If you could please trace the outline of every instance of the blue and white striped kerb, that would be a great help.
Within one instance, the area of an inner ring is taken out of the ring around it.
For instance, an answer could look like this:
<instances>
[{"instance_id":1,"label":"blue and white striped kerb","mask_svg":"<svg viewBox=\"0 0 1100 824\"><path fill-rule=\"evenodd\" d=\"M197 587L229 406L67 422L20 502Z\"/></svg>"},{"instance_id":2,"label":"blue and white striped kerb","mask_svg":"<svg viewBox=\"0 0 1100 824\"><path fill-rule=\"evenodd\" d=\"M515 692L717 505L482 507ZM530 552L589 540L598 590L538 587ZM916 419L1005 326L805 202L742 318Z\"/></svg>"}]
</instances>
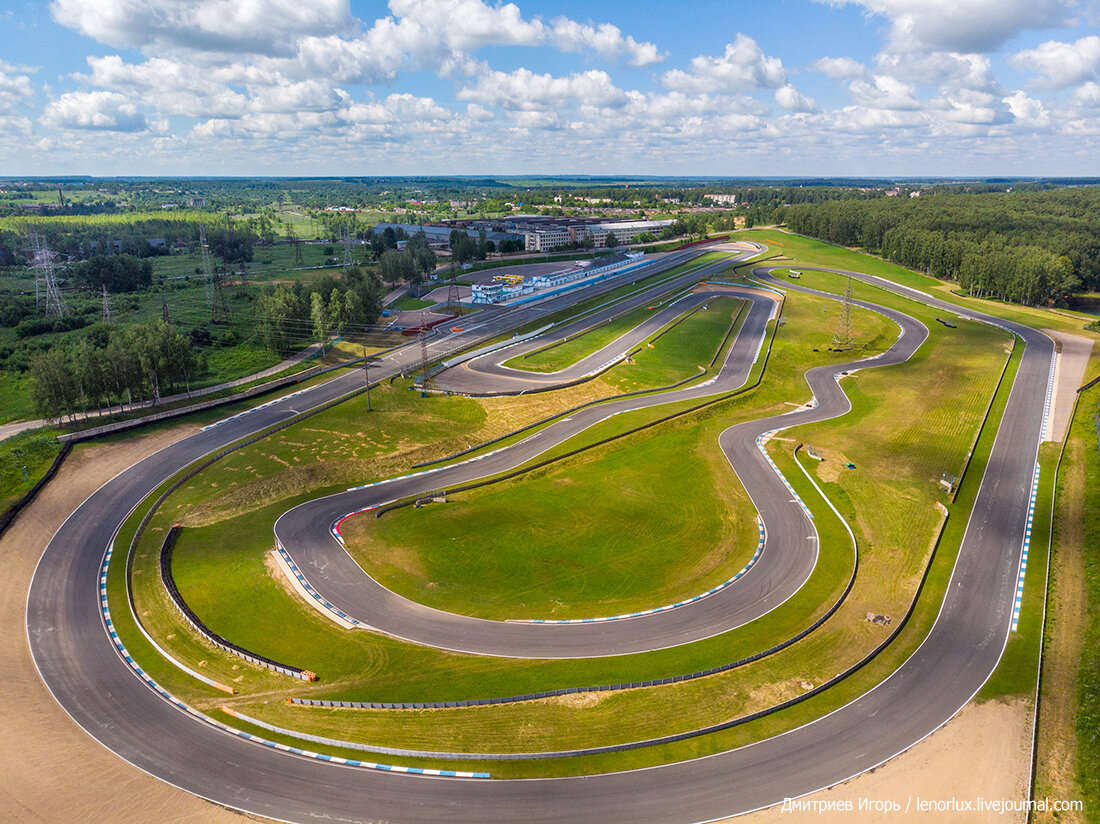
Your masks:
<instances>
[{"instance_id":1,"label":"blue and white striped kerb","mask_svg":"<svg viewBox=\"0 0 1100 824\"><path fill-rule=\"evenodd\" d=\"M292 559L279 542L277 542L277 549L296 578L310 596L326 609L332 612L344 620L356 626L362 626L361 622L348 615L323 598L310 584L301 573Z\"/></svg>"},{"instance_id":2,"label":"blue and white striped kerb","mask_svg":"<svg viewBox=\"0 0 1100 824\"><path fill-rule=\"evenodd\" d=\"M121 657L147 686L171 704L192 717L225 732L270 748L317 760L353 767L389 772L446 777L475 778L490 778L490 773L467 773L391 765L333 756L302 749L273 741L236 729L198 711L172 695L151 678L132 657L124 645L113 624L108 604L107 587L107 574L113 551L113 545L105 554L100 570L99 589L101 604L101 615L107 632Z\"/></svg>"},{"instance_id":3,"label":"blue and white striped kerb","mask_svg":"<svg viewBox=\"0 0 1100 824\"><path fill-rule=\"evenodd\" d=\"M353 492L399 481L436 473L448 469L480 461L497 454L508 447L502 447L465 460L458 463L422 470L418 472L402 475L356 486L347 489L346 492ZM350 516L344 516L341 520ZM358 510L361 512L366 510Z\"/></svg>"},{"instance_id":4,"label":"blue and white striped kerb","mask_svg":"<svg viewBox=\"0 0 1100 824\"><path fill-rule=\"evenodd\" d=\"M1052 357L1047 389L1044 405L1042 428L1042 440L1052 440L1051 425L1051 417L1053 396L1053 392L1055 384L1055 376L1058 357L1057 352Z\"/></svg>"},{"instance_id":5,"label":"blue and white striped kerb","mask_svg":"<svg viewBox=\"0 0 1100 824\"><path fill-rule=\"evenodd\" d=\"M282 397L272 400L260 405L241 412L203 427L201 431L206 431L241 417L293 398L309 391L315 387L311 386Z\"/></svg>"},{"instance_id":6,"label":"blue and white striped kerb","mask_svg":"<svg viewBox=\"0 0 1100 824\"><path fill-rule=\"evenodd\" d=\"M758 545L752 557L742 569L732 577L705 592L673 604L636 612L605 617L574 619L518 619L513 622L519 622L539 624L576 624L606 622L639 617L664 612L702 600L723 590L745 575L755 564L761 555L764 547L766 534L763 523L758 516L758 528L759 534Z\"/></svg>"},{"instance_id":7,"label":"blue and white striped kerb","mask_svg":"<svg viewBox=\"0 0 1100 824\"><path fill-rule=\"evenodd\" d=\"M1037 494L1040 469L1037 463L1034 472L1027 517L1027 522L1016 589L1011 631L1017 631L1021 611L1023 592L1028 556L1029 546L1032 533L1035 505Z\"/></svg>"},{"instance_id":8,"label":"blue and white striped kerb","mask_svg":"<svg viewBox=\"0 0 1100 824\"><path fill-rule=\"evenodd\" d=\"M757 437L756 442L759 450L773 470L783 483L791 494L793 498L802 508L809 518L813 519L814 516L797 492L785 477L766 450L764 444L780 430L773 430L768 432L763 433Z\"/></svg>"}]
</instances>

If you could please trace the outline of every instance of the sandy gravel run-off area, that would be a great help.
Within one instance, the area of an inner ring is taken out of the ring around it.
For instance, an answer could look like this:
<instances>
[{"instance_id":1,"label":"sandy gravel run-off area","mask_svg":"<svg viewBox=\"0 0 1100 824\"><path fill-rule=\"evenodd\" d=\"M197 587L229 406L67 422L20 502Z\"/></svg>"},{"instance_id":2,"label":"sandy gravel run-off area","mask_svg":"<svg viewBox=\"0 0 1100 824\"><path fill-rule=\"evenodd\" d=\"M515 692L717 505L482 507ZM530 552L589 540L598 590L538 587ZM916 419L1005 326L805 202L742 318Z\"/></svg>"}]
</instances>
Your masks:
<instances>
[{"instance_id":1,"label":"sandy gravel run-off area","mask_svg":"<svg viewBox=\"0 0 1100 824\"><path fill-rule=\"evenodd\" d=\"M930 737L879 768L824 791L805 796L800 802L852 802L853 812L839 810L816 813L813 809L783 812L780 806L728 820L740 824L774 824L813 821L822 824L857 824L892 821L934 824L971 824L989 822L1020 824L1026 820L1025 812L998 813L953 812L940 810L917 812L917 798L937 802L1010 799L1021 803L1027 796L1030 777L1031 717L1029 704L1019 700L969 703L958 715ZM900 811L874 812L874 804L891 801L900 805ZM861 801L872 808L859 811Z\"/></svg>"},{"instance_id":2,"label":"sandy gravel run-off area","mask_svg":"<svg viewBox=\"0 0 1100 824\"><path fill-rule=\"evenodd\" d=\"M1084 382L1084 377L1094 342L1090 338L1044 329L1043 332L1053 338L1061 346L1056 367L1052 417L1048 440L1059 442L1063 440L1068 426L1077 390Z\"/></svg>"},{"instance_id":3,"label":"sandy gravel run-off area","mask_svg":"<svg viewBox=\"0 0 1100 824\"><path fill-rule=\"evenodd\" d=\"M0 540L0 624L8 629L0 634L0 657L6 669L0 706L0 728L3 732L3 745L0 749L0 821L59 824L151 824L238 824L250 818L209 803L152 778L116 757L78 727L52 698L37 673L27 645L25 626L26 598L34 568L50 537L72 511L104 482L143 457L196 430L194 426L184 426L123 442L80 447L68 458L59 473Z\"/></svg>"}]
</instances>

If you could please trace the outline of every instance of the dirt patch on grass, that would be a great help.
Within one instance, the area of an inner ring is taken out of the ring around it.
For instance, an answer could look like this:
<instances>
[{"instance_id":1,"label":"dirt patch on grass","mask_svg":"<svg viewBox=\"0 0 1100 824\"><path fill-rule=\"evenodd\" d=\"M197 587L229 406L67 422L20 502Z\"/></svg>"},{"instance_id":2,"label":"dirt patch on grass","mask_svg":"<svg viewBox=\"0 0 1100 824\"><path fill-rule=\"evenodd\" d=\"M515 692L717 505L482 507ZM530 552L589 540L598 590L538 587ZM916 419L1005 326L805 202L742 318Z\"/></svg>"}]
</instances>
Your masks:
<instances>
[{"instance_id":1,"label":"dirt patch on grass","mask_svg":"<svg viewBox=\"0 0 1100 824\"><path fill-rule=\"evenodd\" d=\"M35 565L47 542L68 515L98 487L131 464L196 430L194 425L186 425L121 442L77 448L54 478L0 540L0 622L13 631L0 634L0 659L5 662L5 699L0 705L0 729L4 730L4 747L0 748L0 821L68 823L75 821L109 821L121 824L143 824L160 821L188 824L239 824L243 820L258 820L225 810L150 777L107 751L73 723L51 696L36 673L23 630L25 600Z\"/></svg>"},{"instance_id":2,"label":"dirt patch on grass","mask_svg":"<svg viewBox=\"0 0 1100 824\"><path fill-rule=\"evenodd\" d=\"M983 799L1026 799L1030 772L1030 712L1025 701L995 701L967 705L953 720L931 736L884 765L827 790L806 796L802 801L838 802L851 801L857 811L861 800L876 802L895 801L901 809L888 814L871 811L782 812L780 806L727 821L743 824L763 824L810 820L827 824L850 824L854 822L909 821L936 824L973 824L977 822L1023 823L1026 813L984 815L961 811L918 812L916 799L939 801ZM909 812L905 812L907 802L911 802Z\"/></svg>"},{"instance_id":3,"label":"dirt patch on grass","mask_svg":"<svg viewBox=\"0 0 1100 824\"><path fill-rule=\"evenodd\" d=\"M618 390L601 378L593 380L565 389L523 396L487 398L477 399L487 413L486 421L481 428L471 435L471 443L476 443L499 436L584 403L618 394Z\"/></svg>"},{"instance_id":4,"label":"dirt patch on grass","mask_svg":"<svg viewBox=\"0 0 1100 824\"><path fill-rule=\"evenodd\" d=\"M295 599L299 599L300 597L297 591L291 583L279 564L272 552L264 552L264 565L265 569L271 578L284 589L286 593Z\"/></svg>"},{"instance_id":5,"label":"dirt patch on grass","mask_svg":"<svg viewBox=\"0 0 1100 824\"><path fill-rule=\"evenodd\" d=\"M547 704L566 707L572 709L588 709L597 706L613 694L610 692L583 692L553 697L544 700Z\"/></svg>"}]
</instances>

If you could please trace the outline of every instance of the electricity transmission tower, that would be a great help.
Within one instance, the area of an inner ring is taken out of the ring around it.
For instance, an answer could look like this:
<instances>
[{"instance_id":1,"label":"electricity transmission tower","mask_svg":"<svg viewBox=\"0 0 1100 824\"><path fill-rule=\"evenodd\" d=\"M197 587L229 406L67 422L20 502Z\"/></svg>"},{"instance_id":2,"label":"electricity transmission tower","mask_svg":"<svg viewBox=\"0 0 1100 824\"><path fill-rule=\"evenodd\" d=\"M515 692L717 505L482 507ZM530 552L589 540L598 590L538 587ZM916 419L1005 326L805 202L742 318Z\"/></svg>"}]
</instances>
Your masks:
<instances>
[{"instance_id":1,"label":"electricity transmission tower","mask_svg":"<svg viewBox=\"0 0 1100 824\"><path fill-rule=\"evenodd\" d=\"M213 302L211 306L211 324L223 323L227 324L231 322L231 317L226 298L224 286L224 280L222 274L219 272L214 274L213 278L214 294Z\"/></svg>"},{"instance_id":2,"label":"electricity transmission tower","mask_svg":"<svg viewBox=\"0 0 1100 824\"><path fill-rule=\"evenodd\" d=\"M107 289L106 284L103 284L102 289L102 299L103 315L105 322L109 324L113 323L113 314L111 301Z\"/></svg>"},{"instance_id":3,"label":"electricity transmission tower","mask_svg":"<svg viewBox=\"0 0 1100 824\"><path fill-rule=\"evenodd\" d=\"M294 265L297 267L303 266L303 259L301 247L301 241L288 223L287 226L287 238L289 243L293 244L295 251L295 260Z\"/></svg>"},{"instance_id":4,"label":"electricity transmission tower","mask_svg":"<svg viewBox=\"0 0 1100 824\"><path fill-rule=\"evenodd\" d=\"M353 262L352 255L352 241L348 227L346 224L341 227L341 239L344 249L343 269L351 266Z\"/></svg>"},{"instance_id":5,"label":"electricity transmission tower","mask_svg":"<svg viewBox=\"0 0 1100 824\"><path fill-rule=\"evenodd\" d=\"M206 239L205 227L200 224L200 237L207 302L210 307L212 324L223 323L229 323L231 318L224 290L223 279L220 273L215 273L212 266Z\"/></svg>"},{"instance_id":6,"label":"electricity transmission tower","mask_svg":"<svg viewBox=\"0 0 1100 824\"><path fill-rule=\"evenodd\" d=\"M447 311L457 313L461 311L461 299L458 284L452 279L448 290L447 307Z\"/></svg>"},{"instance_id":7,"label":"electricity transmission tower","mask_svg":"<svg viewBox=\"0 0 1100 824\"><path fill-rule=\"evenodd\" d=\"M209 306L213 307L214 301L213 272L210 259L205 230L204 226L200 223L200 243L202 259L202 265L205 282L206 301Z\"/></svg>"},{"instance_id":8,"label":"electricity transmission tower","mask_svg":"<svg viewBox=\"0 0 1100 824\"><path fill-rule=\"evenodd\" d=\"M852 298L852 279L850 274L847 278L840 316L833 337L833 344L835 349L852 349L852 322L851 318Z\"/></svg>"},{"instance_id":9,"label":"electricity transmission tower","mask_svg":"<svg viewBox=\"0 0 1100 824\"><path fill-rule=\"evenodd\" d=\"M65 311L56 277L53 252L49 248L47 243L37 232L32 230L30 236L34 253L34 266L36 273L36 307L38 303L38 285L40 277L44 283L46 292L45 303L45 314L49 316L55 314L60 317L65 317Z\"/></svg>"}]
</instances>

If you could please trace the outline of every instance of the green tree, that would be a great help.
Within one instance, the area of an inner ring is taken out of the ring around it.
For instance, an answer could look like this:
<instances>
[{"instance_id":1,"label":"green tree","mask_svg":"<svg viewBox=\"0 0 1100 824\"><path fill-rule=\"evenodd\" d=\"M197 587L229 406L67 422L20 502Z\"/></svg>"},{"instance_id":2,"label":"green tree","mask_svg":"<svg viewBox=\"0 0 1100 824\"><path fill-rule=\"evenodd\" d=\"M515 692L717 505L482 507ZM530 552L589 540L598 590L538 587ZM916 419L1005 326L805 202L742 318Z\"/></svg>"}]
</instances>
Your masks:
<instances>
[{"instance_id":1,"label":"green tree","mask_svg":"<svg viewBox=\"0 0 1100 824\"><path fill-rule=\"evenodd\" d=\"M314 335L321 343L323 355L326 350L326 346L333 327L332 316L326 301L317 291L310 295L310 314L313 324Z\"/></svg>"},{"instance_id":2,"label":"green tree","mask_svg":"<svg viewBox=\"0 0 1100 824\"><path fill-rule=\"evenodd\" d=\"M56 347L32 357L29 368L36 411L46 420L60 421L65 414L72 414L76 397L76 391L74 378L68 357L64 351Z\"/></svg>"},{"instance_id":3,"label":"green tree","mask_svg":"<svg viewBox=\"0 0 1100 824\"><path fill-rule=\"evenodd\" d=\"M272 291L263 293L257 299L255 305L255 315L257 326L267 349L280 356L287 354L292 349L302 318L301 302L297 294L287 286L281 285Z\"/></svg>"}]
</instances>

